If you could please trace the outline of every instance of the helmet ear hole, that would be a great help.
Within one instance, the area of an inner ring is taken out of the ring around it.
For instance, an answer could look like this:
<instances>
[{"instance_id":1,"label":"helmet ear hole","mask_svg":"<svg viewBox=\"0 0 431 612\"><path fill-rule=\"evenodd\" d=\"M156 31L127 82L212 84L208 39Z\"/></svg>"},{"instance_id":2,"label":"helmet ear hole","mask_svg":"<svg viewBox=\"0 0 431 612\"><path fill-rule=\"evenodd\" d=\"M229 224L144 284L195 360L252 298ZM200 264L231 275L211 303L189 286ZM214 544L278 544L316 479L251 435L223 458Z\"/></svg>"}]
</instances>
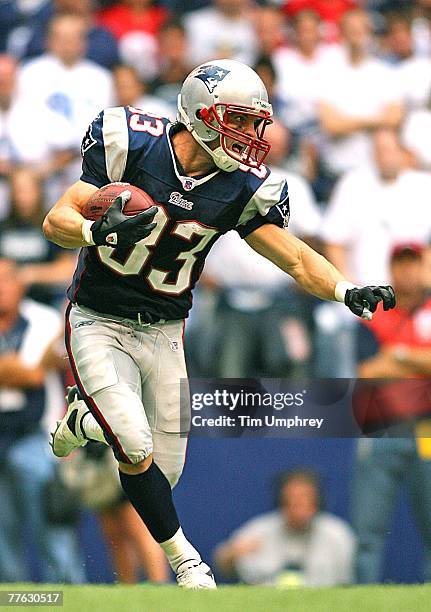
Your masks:
<instances>
[{"instance_id":1,"label":"helmet ear hole","mask_svg":"<svg viewBox=\"0 0 431 612\"><path fill-rule=\"evenodd\" d=\"M199 120L201 120L201 109L197 109L195 113L195 117Z\"/></svg>"}]
</instances>

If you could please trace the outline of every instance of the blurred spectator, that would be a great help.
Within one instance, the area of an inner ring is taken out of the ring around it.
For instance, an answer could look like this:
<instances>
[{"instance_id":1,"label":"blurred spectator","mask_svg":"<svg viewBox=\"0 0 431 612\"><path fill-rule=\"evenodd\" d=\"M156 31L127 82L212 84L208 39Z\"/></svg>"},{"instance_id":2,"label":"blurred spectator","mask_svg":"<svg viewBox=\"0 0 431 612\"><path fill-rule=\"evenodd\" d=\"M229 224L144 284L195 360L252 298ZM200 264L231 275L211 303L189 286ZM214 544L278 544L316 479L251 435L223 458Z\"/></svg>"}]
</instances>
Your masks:
<instances>
[{"instance_id":1,"label":"blurred spectator","mask_svg":"<svg viewBox=\"0 0 431 612\"><path fill-rule=\"evenodd\" d=\"M73 135L68 120L54 112L39 101L29 103L29 99L17 97L17 61L8 55L0 55L0 220L8 213L8 183L7 179L14 167L18 164L27 164L32 166L39 176L46 178L64 169L73 157Z\"/></svg>"},{"instance_id":2,"label":"blurred spectator","mask_svg":"<svg viewBox=\"0 0 431 612\"><path fill-rule=\"evenodd\" d=\"M35 24L44 21L49 14L51 9L51 0L35 0L32 2L20 2L17 0L7 0L0 3L0 53L5 53L8 49L8 45L12 31L20 42L23 38L25 42L28 38L28 28L30 24Z\"/></svg>"},{"instance_id":3,"label":"blurred spectator","mask_svg":"<svg viewBox=\"0 0 431 612\"><path fill-rule=\"evenodd\" d=\"M145 110L145 111L158 116L167 117L174 121L176 113L165 101L160 98L147 94L146 90L147 88L146 84L140 79L138 74L134 67L125 65L121 65L116 67L113 72L114 80L114 89L115 105L122 106L131 106Z\"/></svg>"},{"instance_id":4,"label":"blurred spectator","mask_svg":"<svg viewBox=\"0 0 431 612\"><path fill-rule=\"evenodd\" d=\"M255 26L259 51L261 55L269 56L286 42L287 31L283 14L278 7L272 6L262 6L259 11Z\"/></svg>"},{"instance_id":5,"label":"blurred spectator","mask_svg":"<svg viewBox=\"0 0 431 612\"><path fill-rule=\"evenodd\" d=\"M188 40L183 26L178 20L172 20L165 23L161 28L158 36L159 56L159 71L158 75L152 84L152 91L156 96L161 98L175 110L177 107L177 98L184 80L194 66L189 65Z\"/></svg>"},{"instance_id":6,"label":"blurred spectator","mask_svg":"<svg viewBox=\"0 0 431 612\"><path fill-rule=\"evenodd\" d=\"M310 470L292 470L280 476L277 500L278 509L250 520L233 534L227 542L221 544L216 551L216 561L221 571L228 576L237 576L241 581L251 584L274 584L282 586L328 586L348 584L352 581L354 548L354 536L348 524L341 519L323 511L318 476Z\"/></svg>"},{"instance_id":7,"label":"blurred spectator","mask_svg":"<svg viewBox=\"0 0 431 612\"><path fill-rule=\"evenodd\" d=\"M374 166L351 171L340 180L335 189L321 228L321 237L326 243L326 253L328 257L346 277L359 284L370 283L389 283L389 256L393 244L402 240L425 243L431 238L431 207L428 195L431 190L431 174L405 168L405 155L395 130L378 130L374 136ZM408 214L406 214L406 202L409 202Z\"/></svg>"},{"instance_id":8,"label":"blurred spectator","mask_svg":"<svg viewBox=\"0 0 431 612\"><path fill-rule=\"evenodd\" d=\"M103 25L113 32L117 39L120 39L131 32L144 32L152 35L156 35L167 18L168 14L165 8L152 0L125 0L122 2L118 2L107 8L101 10L98 14L98 22Z\"/></svg>"},{"instance_id":9,"label":"blurred spectator","mask_svg":"<svg viewBox=\"0 0 431 612\"><path fill-rule=\"evenodd\" d=\"M431 5L430 0L417 0L414 2L410 1L413 5L414 10L413 27L413 32L416 50L419 55L429 55L431 52Z\"/></svg>"},{"instance_id":10,"label":"blurred spectator","mask_svg":"<svg viewBox=\"0 0 431 612\"><path fill-rule=\"evenodd\" d=\"M409 12L405 11L404 12L392 13L385 16L385 30L380 43L380 53L383 59L392 64L397 64L410 58L415 55L414 42L412 28L412 17Z\"/></svg>"},{"instance_id":11,"label":"blurred spectator","mask_svg":"<svg viewBox=\"0 0 431 612\"><path fill-rule=\"evenodd\" d=\"M46 41L48 34L49 21L56 15L66 13L79 15L85 19L87 27L86 32L86 58L108 69L112 69L114 65L118 63L118 52L116 40L111 32L106 28L96 25L94 18L93 0L54 0L48 3L47 9L41 17L35 21L31 20L25 27L21 26L11 33L8 43L8 50L16 57L25 59L36 57L44 53L46 49Z\"/></svg>"},{"instance_id":12,"label":"blurred spectator","mask_svg":"<svg viewBox=\"0 0 431 612\"><path fill-rule=\"evenodd\" d=\"M423 248L416 244L403 243L394 246L391 257L391 282L397 295L397 307L389 312L377 311L371 322L359 326L358 339L359 366L358 373L360 377L385 379L405 379L388 381L379 397L378 413L386 415L384 422L391 422L387 415L393 415L392 424L411 415L411 435L388 438L363 439L359 441L353 487L352 511L353 525L358 536L357 579L359 583L379 582L381 578L385 543L398 494L402 486L406 483L425 546L425 581L431 580L431 428L429 420L418 420L414 425L414 414L419 408L407 379L411 377L431 377L431 300L425 292L422 257ZM429 380L414 385L425 385L427 413L430 414Z\"/></svg>"},{"instance_id":13,"label":"blurred spectator","mask_svg":"<svg viewBox=\"0 0 431 612\"><path fill-rule=\"evenodd\" d=\"M428 56L416 56L414 55L402 61L397 65L396 72L397 78L399 82L405 103L408 110L419 108L426 106L431 88L431 58Z\"/></svg>"},{"instance_id":14,"label":"blurred spectator","mask_svg":"<svg viewBox=\"0 0 431 612\"><path fill-rule=\"evenodd\" d=\"M162 550L152 537L134 509L123 493L118 474L118 466L110 448L103 444L92 441L83 448L74 453L68 461L62 462L62 476L71 488L77 491L84 506L96 513L109 549L116 581L131 584L137 583L143 578L142 571L148 581L158 583L168 582L170 573L166 559Z\"/></svg>"},{"instance_id":15,"label":"blurred spectator","mask_svg":"<svg viewBox=\"0 0 431 612\"><path fill-rule=\"evenodd\" d=\"M403 144L411 155L411 162L412 166L423 170L431 171L431 149L430 145L431 137L431 87L426 105L422 108L418 108L411 111L407 116L402 128L401 137Z\"/></svg>"},{"instance_id":16,"label":"blurred spectator","mask_svg":"<svg viewBox=\"0 0 431 612\"><path fill-rule=\"evenodd\" d=\"M366 6L367 10L372 12L376 11L380 12L384 14L402 10L412 8L417 4L417 0L364 0L366 1L360 0L361 4Z\"/></svg>"},{"instance_id":17,"label":"blurred spectator","mask_svg":"<svg viewBox=\"0 0 431 612\"><path fill-rule=\"evenodd\" d=\"M69 252L46 240L42 231L42 223L45 213L43 202L43 193L40 180L36 173L29 168L22 167L13 171L10 176L11 190L11 201L10 214L4 221L0 222L0 257L4 257L12 260L19 264L19 275L21 281L27 289L27 296L38 301L53 305L58 301L62 301L65 288L70 282L76 263L76 258L73 252Z\"/></svg>"},{"instance_id":18,"label":"blurred spectator","mask_svg":"<svg viewBox=\"0 0 431 612\"><path fill-rule=\"evenodd\" d=\"M286 104L282 98L278 93L276 87L276 72L274 63L270 55L259 55L253 67L262 80L268 92L268 97L271 102L275 119L280 121L283 116Z\"/></svg>"},{"instance_id":19,"label":"blurred spectator","mask_svg":"<svg viewBox=\"0 0 431 612\"><path fill-rule=\"evenodd\" d=\"M431 189L431 174L405 168L405 154L400 145L396 132L392 130L378 130L374 136L374 166L348 172L336 185L319 234L326 244L326 255L346 277L359 284L390 283L389 257L392 246L402 240L425 243L431 235L431 210L428 195ZM355 373L354 318L344 312L343 306L335 303L328 303L317 306L316 312L317 328L316 345L317 375L325 377L352 377ZM409 211L406 215L406 202L409 202Z\"/></svg>"},{"instance_id":20,"label":"blurred spectator","mask_svg":"<svg viewBox=\"0 0 431 612\"><path fill-rule=\"evenodd\" d=\"M430 24L431 12L431 4L427 1L416 3L415 11L413 7L405 6L403 12L387 15L388 31L386 39L389 44L389 57L397 61L397 75L408 110L425 107L428 103L429 95L431 88L431 28ZM426 40L422 40L424 36Z\"/></svg>"},{"instance_id":21,"label":"blurred spectator","mask_svg":"<svg viewBox=\"0 0 431 612\"><path fill-rule=\"evenodd\" d=\"M316 111L316 103L322 89L321 73L324 66L332 55L330 47L321 44L320 23L319 15L315 12L310 10L305 10L296 14L293 23L293 40L294 46L290 48L282 47L274 52L273 59L277 77L276 93L284 104L280 112L280 117L296 138L316 132L318 125Z\"/></svg>"},{"instance_id":22,"label":"blurred spectator","mask_svg":"<svg viewBox=\"0 0 431 612\"><path fill-rule=\"evenodd\" d=\"M23 290L15 264L8 259L0 259L0 450L1 459L0 466L0 581L5 582L29 582L33 577L28 562L28 544L32 545L37 555L40 577L43 582L83 582L82 568L78 557L74 528L67 526L53 526L48 523L45 506L45 487L54 474L55 460L49 451L47 436L42 425L42 419L60 385L54 373L47 373L41 363L45 350L61 328L61 316L54 310L30 300L22 300Z\"/></svg>"},{"instance_id":23,"label":"blurred spectator","mask_svg":"<svg viewBox=\"0 0 431 612\"><path fill-rule=\"evenodd\" d=\"M37 102L43 104L68 120L73 133L74 143L78 151L87 126L102 109L112 104L112 78L109 72L91 61L85 59L87 21L81 16L69 14L54 16L50 22L47 42L48 52L36 59L32 60L22 68L19 79L19 94L28 104Z\"/></svg>"},{"instance_id":24,"label":"blurred spectator","mask_svg":"<svg viewBox=\"0 0 431 612\"><path fill-rule=\"evenodd\" d=\"M325 86L320 97L319 112L321 127L326 137L322 147L323 161L329 174L337 177L347 170L367 164L371 158L372 143L369 132L382 127L399 127L403 114L401 95L392 69L379 60L369 55L371 39L371 23L366 11L356 10L345 13L341 25L343 41L343 52L336 58L334 57L328 69L323 75Z\"/></svg>"},{"instance_id":25,"label":"blurred spectator","mask_svg":"<svg viewBox=\"0 0 431 612\"><path fill-rule=\"evenodd\" d=\"M337 40L339 36L339 24L342 17L347 11L353 9L359 3L355 0L286 0L283 4L283 9L288 16L295 16L300 12L304 10L311 10L317 13L320 17L322 21L322 29L323 37L326 42L333 42Z\"/></svg>"},{"instance_id":26,"label":"blurred spectator","mask_svg":"<svg viewBox=\"0 0 431 612\"><path fill-rule=\"evenodd\" d=\"M134 65L141 76L146 79L153 79L157 73L157 44L156 37L161 27L168 17L168 11L163 7L158 5L151 0L124 0L98 12L97 20L99 24L105 27L112 32L118 41L120 58L123 62Z\"/></svg>"},{"instance_id":27,"label":"blurred spectator","mask_svg":"<svg viewBox=\"0 0 431 612\"><path fill-rule=\"evenodd\" d=\"M253 7L248 0L214 0L211 6L186 14L184 18L184 22L189 42L189 64L196 65L211 59L226 58L240 61L252 66L257 54L257 42L253 24Z\"/></svg>"},{"instance_id":28,"label":"blurred spectator","mask_svg":"<svg viewBox=\"0 0 431 612\"><path fill-rule=\"evenodd\" d=\"M397 305L393 313L387 316L380 309L375 315L372 320L361 326L359 335L360 349L360 363L357 371L362 378L387 378L423 376L431 376L431 299L427 294L424 279L423 255L425 247L419 243L406 242L397 244L393 247L390 260L391 277L390 282L394 287L397 298Z\"/></svg>"}]
</instances>

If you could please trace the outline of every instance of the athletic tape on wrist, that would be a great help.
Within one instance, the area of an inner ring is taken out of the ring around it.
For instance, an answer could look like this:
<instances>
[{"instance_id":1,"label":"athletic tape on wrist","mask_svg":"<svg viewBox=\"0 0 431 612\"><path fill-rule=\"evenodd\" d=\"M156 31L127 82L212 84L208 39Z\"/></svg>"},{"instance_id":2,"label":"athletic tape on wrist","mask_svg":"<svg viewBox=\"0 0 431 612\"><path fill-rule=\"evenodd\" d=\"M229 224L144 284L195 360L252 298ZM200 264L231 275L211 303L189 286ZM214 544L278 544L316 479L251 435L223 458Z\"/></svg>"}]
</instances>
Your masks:
<instances>
[{"instance_id":1,"label":"athletic tape on wrist","mask_svg":"<svg viewBox=\"0 0 431 612\"><path fill-rule=\"evenodd\" d=\"M356 287L357 286L347 281L339 281L336 285L335 290L334 292L336 301L344 303L345 295L347 291Z\"/></svg>"},{"instance_id":2,"label":"athletic tape on wrist","mask_svg":"<svg viewBox=\"0 0 431 612\"><path fill-rule=\"evenodd\" d=\"M95 245L95 243L93 239L92 234L91 228L93 224L93 221L84 219L83 223L82 224L81 231L82 235L85 245L90 246Z\"/></svg>"}]
</instances>

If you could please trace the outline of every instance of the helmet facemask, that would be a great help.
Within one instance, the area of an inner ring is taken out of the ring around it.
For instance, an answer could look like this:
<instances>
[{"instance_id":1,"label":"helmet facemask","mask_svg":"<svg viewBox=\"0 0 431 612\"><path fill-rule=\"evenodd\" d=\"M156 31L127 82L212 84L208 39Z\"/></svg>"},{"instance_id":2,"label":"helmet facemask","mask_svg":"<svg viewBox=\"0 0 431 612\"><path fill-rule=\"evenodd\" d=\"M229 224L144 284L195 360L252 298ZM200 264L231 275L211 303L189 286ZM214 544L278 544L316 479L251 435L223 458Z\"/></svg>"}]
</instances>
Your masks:
<instances>
[{"instance_id":1,"label":"helmet facemask","mask_svg":"<svg viewBox=\"0 0 431 612\"><path fill-rule=\"evenodd\" d=\"M264 138L265 127L271 122L272 110L264 84L258 75L246 65L233 60L219 59L203 64L194 69L185 80L178 98L178 120L184 124L197 142L212 158L217 167L226 172L233 172L242 166L256 169L261 166L269 151L270 145ZM238 116L247 117L242 120Z\"/></svg>"},{"instance_id":2,"label":"helmet facemask","mask_svg":"<svg viewBox=\"0 0 431 612\"><path fill-rule=\"evenodd\" d=\"M272 122L270 110L258 109L254 107L227 103L217 102L207 108L202 108L199 112L199 117L208 128L220 134L220 146L227 155L237 162L251 168L259 168L268 154L271 146L264 138L265 128ZM229 125L229 116L238 114L255 117L255 136L250 136Z\"/></svg>"}]
</instances>

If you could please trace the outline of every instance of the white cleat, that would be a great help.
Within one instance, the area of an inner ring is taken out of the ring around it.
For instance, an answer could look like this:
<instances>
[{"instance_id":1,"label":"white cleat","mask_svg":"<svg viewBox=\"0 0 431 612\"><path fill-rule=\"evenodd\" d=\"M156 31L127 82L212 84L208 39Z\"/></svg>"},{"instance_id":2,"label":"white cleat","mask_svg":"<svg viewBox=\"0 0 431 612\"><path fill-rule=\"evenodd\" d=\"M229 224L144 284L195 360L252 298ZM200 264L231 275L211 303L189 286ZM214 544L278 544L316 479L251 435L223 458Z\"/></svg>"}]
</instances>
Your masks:
<instances>
[{"instance_id":1,"label":"white cleat","mask_svg":"<svg viewBox=\"0 0 431 612\"><path fill-rule=\"evenodd\" d=\"M88 408L84 402L80 397L77 387L73 386L68 388L66 399L68 406L67 411L61 421L57 421L57 425L55 431L51 433L52 440L50 442L54 455L58 457L66 457L76 448L86 445L88 441L81 429L81 421L83 416L89 412Z\"/></svg>"},{"instance_id":2,"label":"white cleat","mask_svg":"<svg viewBox=\"0 0 431 612\"><path fill-rule=\"evenodd\" d=\"M186 589L217 589L216 583L210 567L201 561L193 560L182 562L177 570L177 574L176 579L179 586Z\"/></svg>"}]
</instances>

